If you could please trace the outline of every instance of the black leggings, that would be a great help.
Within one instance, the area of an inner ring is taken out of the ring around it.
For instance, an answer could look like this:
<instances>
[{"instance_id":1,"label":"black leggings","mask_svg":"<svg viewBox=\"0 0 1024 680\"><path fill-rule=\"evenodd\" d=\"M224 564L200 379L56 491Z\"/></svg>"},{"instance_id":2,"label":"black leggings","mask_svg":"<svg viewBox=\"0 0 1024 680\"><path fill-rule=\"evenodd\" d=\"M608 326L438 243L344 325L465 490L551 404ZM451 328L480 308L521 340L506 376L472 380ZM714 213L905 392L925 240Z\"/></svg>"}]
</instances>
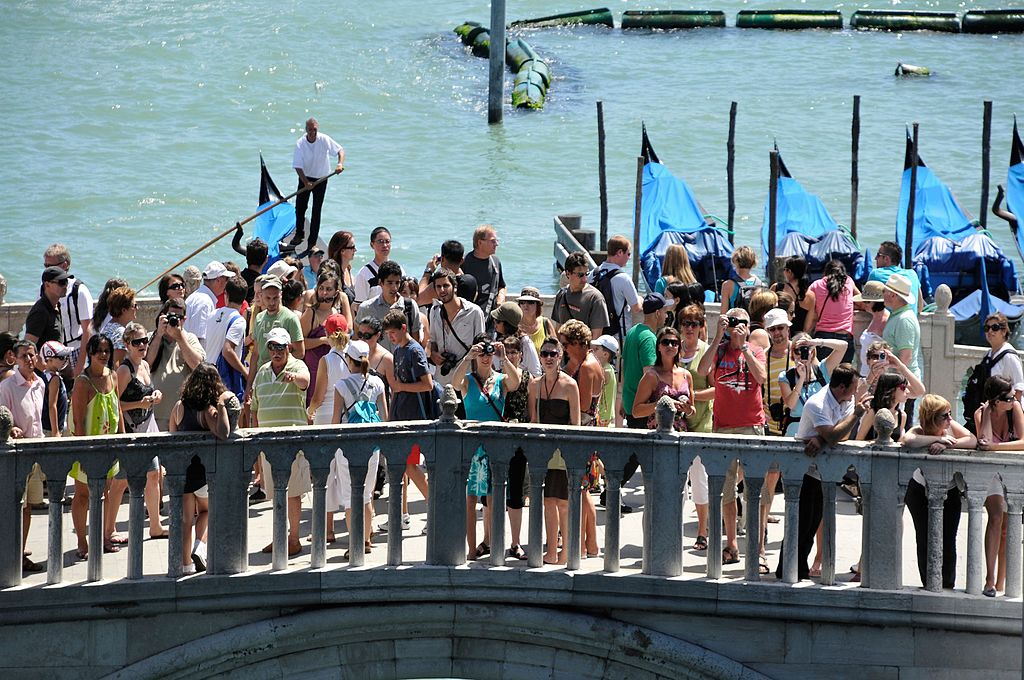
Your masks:
<instances>
[{"instance_id":1,"label":"black leggings","mask_svg":"<svg viewBox=\"0 0 1024 680\"><path fill-rule=\"evenodd\" d=\"M955 486L947 492L943 508L943 540L942 587L952 589L955 583L956 567L956 538L961 515L961 494ZM912 517L915 531L918 569L922 584L927 585L927 547L929 518L926 488L912 478L908 484L905 503Z\"/></svg>"},{"instance_id":2,"label":"black leggings","mask_svg":"<svg viewBox=\"0 0 1024 680\"><path fill-rule=\"evenodd\" d=\"M798 544L798 579L809 579L809 572L808 559L815 540L817 529L823 518L823 495L821 481L809 475L805 474L802 481L799 503ZM780 551L780 558L776 573L777 578L782 578L785 550L784 541Z\"/></svg>"}]
</instances>

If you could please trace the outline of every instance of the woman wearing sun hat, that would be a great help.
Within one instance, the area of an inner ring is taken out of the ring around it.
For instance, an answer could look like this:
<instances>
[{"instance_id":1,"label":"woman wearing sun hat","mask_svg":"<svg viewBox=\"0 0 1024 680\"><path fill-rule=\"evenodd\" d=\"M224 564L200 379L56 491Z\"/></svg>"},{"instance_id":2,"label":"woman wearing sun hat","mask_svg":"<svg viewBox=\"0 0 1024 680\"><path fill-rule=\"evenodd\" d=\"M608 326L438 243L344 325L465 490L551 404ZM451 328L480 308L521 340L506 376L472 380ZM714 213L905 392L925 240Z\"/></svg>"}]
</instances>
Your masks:
<instances>
[{"instance_id":1,"label":"woman wearing sun hat","mask_svg":"<svg viewBox=\"0 0 1024 680\"><path fill-rule=\"evenodd\" d=\"M519 328L524 334L530 338L539 354L544 338L554 335L554 326L551 320L542 316L543 306L539 289L532 287L524 287L518 298L518 303L523 313Z\"/></svg>"},{"instance_id":2,"label":"woman wearing sun hat","mask_svg":"<svg viewBox=\"0 0 1024 680\"><path fill-rule=\"evenodd\" d=\"M854 296L853 301L856 308L871 314L871 320L868 325L861 333L858 339L858 350L860 373L862 377L867 377L870 369L867 359L868 348L873 342L881 341L884 328L889 317L889 313L885 306L883 298L884 284L878 281L868 281L860 294Z\"/></svg>"}]
</instances>

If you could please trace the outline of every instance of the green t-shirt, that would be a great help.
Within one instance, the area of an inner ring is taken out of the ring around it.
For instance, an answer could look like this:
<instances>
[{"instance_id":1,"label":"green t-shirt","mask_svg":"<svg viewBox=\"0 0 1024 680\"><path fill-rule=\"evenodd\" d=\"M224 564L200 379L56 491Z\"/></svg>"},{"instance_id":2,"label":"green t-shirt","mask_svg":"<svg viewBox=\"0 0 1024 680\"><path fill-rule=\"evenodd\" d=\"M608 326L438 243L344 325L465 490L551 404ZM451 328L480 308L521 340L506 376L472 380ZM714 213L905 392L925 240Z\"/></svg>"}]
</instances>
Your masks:
<instances>
[{"instance_id":1,"label":"green t-shirt","mask_svg":"<svg viewBox=\"0 0 1024 680\"><path fill-rule=\"evenodd\" d=\"M892 312L883 330L883 340L889 344L893 351L898 352L907 349L911 350L911 360L907 367L920 379L923 375L919 357L921 336L919 323L916 315L910 305L906 305L898 310Z\"/></svg>"},{"instance_id":2,"label":"green t-shirt","mask_svg":"<svg viewBox=\"0 0 1024 680\"><path fill-rule=\"evenodd\" d=\"M270 360L269 352L266 347L266 335L274 328L280 327L288 331L292 342L301 341L303 337L299 317L292 311L282 306L276 314L271 315L265 310L258 314L254 323L253 331L254 347L257 348L258 354L256 365L261 367Z\"/></svg>"},{"instance_id":3,"label":"green t-shirt","mask_svg":"<svg viewBox=\"0 0 1024 680\"><path fill-rule=\"evenodd\" d=\"M615 418L615 405L617 389L617 380L614 368L610 364L603 367L605 380L604 386L600 395L597 415L600 422L603 424L614 422Z\"/></svg>"},{"instance_id":4,"label":"green t-shirt","mask_svg":"<svg viewBox=\"0 0 1024 680\"><path fill-rule=\"evenodd\" d=\"M656 333L642 322L631 327L624 340L622 353L623 369L623 409L627 415L631 415L637 388L646 367L654 365L657 359L656 346Z\"/></svg>"}]
</instances>

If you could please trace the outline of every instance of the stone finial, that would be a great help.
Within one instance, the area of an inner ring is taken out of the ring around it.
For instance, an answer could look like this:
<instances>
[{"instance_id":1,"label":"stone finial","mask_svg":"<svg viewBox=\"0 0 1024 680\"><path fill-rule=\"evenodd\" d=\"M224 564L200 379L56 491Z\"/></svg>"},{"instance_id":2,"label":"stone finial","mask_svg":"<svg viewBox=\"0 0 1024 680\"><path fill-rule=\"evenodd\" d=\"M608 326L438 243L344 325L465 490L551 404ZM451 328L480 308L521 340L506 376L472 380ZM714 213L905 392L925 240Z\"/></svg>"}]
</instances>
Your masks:
<instances>
[{"instance_id":1,"label":"stone finial","mask_svg":"<svg viewBox=\"0 0 1024 680\"><path fill-rule=\"evenodd\" d=\"M935 314L944 314L949 313L949 309L952 299L952 294L949 286L945 284L941 284L935 291L934 296L934 300L936 305Z\"/></svg>"},{"instance_id":2,"label":"stone finial","mask_svg":"<svg viewBox=\"0 0 1024 680\"><path fill-rule=\"evenodd\" d=\"M196 290L197 290L202 281L202 272L196 265L190 265L183 271L183 278L185 286L186 297Z\"/></svg>"},{"instance_id":3,"label":"stone finial","mask_svg":"<svg viewBox=\"0 0 1024 680\"><path fill-rule=\"evenodd\" d=\"M449 384L444 386L441 398L439 400L439 404L441 411L440 422L444 422L451 423L456 421L455 415L460 400L453 386Z\"/></svg>"},{"instance_id":4,"label":"stone finial","mask_svg":"<svg viewBox=\"0 0 1024 680\"><path fill-rule=\"evenodd\" d=\"M662 433L668 433L673 431L676 410L674 401L665 394L657 401L655 414L657 425L657 432Z\"/></svg>"},{"instance_id":5,"label":"stone finial","mask_svg":"<svg viewBox=\"0 0 1024 680\"><path fill-rule=\"evenodd\" d=\"M225 403L227 412L229 417L229 433L233 433L237 431L239 418L242 408L237 396L233 395Z\"/></svg>"},{"instance_id":6,"label":"stone finial","mask_svg":"<svg viewBox=\"0 0 1024 680\"><path fill-rule=\"evenodd\" d=\"M10 440L11 432L14 426L13 416L11 412L6 406L0 405L0 444L6 443Z\"/></svg>"},{"instance_id":7,"label":"stone finial","mask_svg":"<svg viewBox=\"0 0 1024 680\"><path fill-rule=\"evenodd\" d=\"M876 411L874 421L874 427L876 434L876 438L873 444L883 446L892 444L891 436L897 425L897 421L893 413L888 409L883 408Z\"/></svg>"}]
</instances>

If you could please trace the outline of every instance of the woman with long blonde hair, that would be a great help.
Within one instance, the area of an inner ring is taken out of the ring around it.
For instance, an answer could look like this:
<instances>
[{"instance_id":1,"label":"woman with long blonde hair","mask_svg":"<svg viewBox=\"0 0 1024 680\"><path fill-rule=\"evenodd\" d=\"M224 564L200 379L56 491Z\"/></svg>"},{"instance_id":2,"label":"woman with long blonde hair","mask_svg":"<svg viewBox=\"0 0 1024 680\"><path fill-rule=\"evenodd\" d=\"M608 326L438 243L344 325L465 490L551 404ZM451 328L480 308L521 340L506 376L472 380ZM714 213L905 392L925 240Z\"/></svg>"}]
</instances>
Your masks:
<instances>
[{"instance_id":1,"label":"woman with long blonde hair","mask_svg":"<svg viewBox=\"0 0 1024 680\"><path fill-rule=\"evenodd\" d=\"M673 244L668 247L663 260L662 275L656 283L655 292L664 293L668 286L673 283L681 283L688 284L697 282L692 270L687 252L684 246L680 244Z\"/></svg>"}]
</instances>

